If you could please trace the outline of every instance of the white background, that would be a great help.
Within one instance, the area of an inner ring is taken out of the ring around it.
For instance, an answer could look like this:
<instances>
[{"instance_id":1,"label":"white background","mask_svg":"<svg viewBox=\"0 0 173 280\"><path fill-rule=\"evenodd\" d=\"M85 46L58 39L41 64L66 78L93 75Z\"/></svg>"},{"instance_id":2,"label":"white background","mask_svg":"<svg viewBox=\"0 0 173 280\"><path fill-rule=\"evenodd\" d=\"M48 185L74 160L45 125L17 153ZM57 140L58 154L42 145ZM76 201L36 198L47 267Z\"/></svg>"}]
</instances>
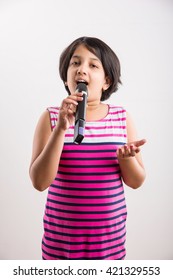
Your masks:
<instances>
[{"instance_id":1,"label":"white background","mask_svg":"<svg viewBox=\"0 0 173 280\"><path fill-rule=\"evenodd\" d=\"M33 134L39 117L48 106L55 106L60 104L66 93L58 72L59 57L64 48L75 39L81 36L94 36L101 39L111 46L118 56L121 62L123 84L117 93L112 96L108 102L117 105L123 105L132 115L138 131L139 138L146 138L147 142L142 151L147 177L145 182L139 190L132 190L125 186L126 197L128 209L127 232L127 260L157 259L173 259L173 165L172 122L173 44L173 0L167 0L89 0L85 1L73 0L0 0L0 133L0 259L33 259L41 259L41 241L43 230L42 221L47 191L40 193L33 188L28 174L31 154Z\"/></svg>"}]
</instances>

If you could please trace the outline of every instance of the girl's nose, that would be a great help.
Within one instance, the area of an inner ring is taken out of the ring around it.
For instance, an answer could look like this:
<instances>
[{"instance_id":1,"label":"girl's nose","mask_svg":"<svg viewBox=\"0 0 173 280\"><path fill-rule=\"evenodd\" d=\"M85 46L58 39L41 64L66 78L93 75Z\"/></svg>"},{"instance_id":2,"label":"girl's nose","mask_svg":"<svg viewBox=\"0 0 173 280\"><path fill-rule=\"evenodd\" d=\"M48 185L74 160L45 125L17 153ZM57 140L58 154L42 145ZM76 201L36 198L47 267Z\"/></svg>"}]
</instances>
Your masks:
<instances>
[{"instance_id":1,"label":"girl's nose","mask_svg":"<svg viewBox=\"0 0 173 280\"><path fill-rule=\"evenodd\" d=\"M77 74L80 75L84 74L85 76L87 72L87 70L85 65L80 65L77 70Z\"/></svg>"}]
</instances>

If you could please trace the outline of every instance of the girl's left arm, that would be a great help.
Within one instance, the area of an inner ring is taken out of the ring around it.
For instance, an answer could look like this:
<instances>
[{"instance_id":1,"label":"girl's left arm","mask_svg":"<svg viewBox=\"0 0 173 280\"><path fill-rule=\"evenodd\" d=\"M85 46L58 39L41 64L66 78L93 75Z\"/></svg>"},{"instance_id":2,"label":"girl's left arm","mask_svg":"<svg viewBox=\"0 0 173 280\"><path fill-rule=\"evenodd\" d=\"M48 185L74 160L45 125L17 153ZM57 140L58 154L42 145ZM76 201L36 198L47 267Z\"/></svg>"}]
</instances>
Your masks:
<instances>
[{"instance_id":1,"label":"girl's left arm","mask_svg":"<svg viewBox=\"0 0 173 280\"><path fill-rule=\"evenodd\" d=\"M127 144L121 147L117 150L117 155L121 171L122 177L123 180L125 184L134 189L135 189L141 186L144 181L146 176L145 171L140 152L140 147L145 144L146 140L145 139L139 140L135 140L137 139L137 135L135 127L133 122L129 114L127 112Z\"/></svg>"}]
</instances>

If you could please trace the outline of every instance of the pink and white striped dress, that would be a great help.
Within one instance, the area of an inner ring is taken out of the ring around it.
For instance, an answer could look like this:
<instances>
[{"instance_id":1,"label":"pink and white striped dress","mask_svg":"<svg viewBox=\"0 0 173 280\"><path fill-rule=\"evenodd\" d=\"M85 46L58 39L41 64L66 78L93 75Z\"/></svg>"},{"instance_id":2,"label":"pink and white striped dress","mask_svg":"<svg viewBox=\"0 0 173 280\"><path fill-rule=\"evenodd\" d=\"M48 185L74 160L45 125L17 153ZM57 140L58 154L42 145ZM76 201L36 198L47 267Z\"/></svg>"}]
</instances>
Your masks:
<instances>
[{"instance_id":1,"label":"pink and white striped dress","mask_svg":"<svg viewBox=\"0 0 173 280\"><path fill-rule=\"evenodd\" d=\"M97 121L86 122L84 141L79 145L73 143L74 126L70 127L66 134L64 145L59 164L56 177L49 187L44 217L44 234L42 242L42 258L50 260L58 259L65 260L83 260L81 259L107 260L124 259L126 254L125 246L126 232L126 220L127 212L123 186L120 169L117 158L116 153L117 148L127 142L126 129L126 111L121 107L116 107L109 104L109 112L105 118ZM51 107L49 109L52 129L55 127L58 116L59 108Z\"/></svg>"}]
</instances>

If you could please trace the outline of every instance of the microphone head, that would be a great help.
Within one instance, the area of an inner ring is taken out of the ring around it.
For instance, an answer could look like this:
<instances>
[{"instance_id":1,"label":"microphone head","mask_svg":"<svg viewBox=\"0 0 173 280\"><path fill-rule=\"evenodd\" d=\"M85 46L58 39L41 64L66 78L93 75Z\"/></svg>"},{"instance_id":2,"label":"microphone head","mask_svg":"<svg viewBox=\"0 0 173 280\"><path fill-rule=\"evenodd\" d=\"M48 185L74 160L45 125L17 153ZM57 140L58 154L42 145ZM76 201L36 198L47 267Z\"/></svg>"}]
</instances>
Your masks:
<instances>
[{"instance_id":1,"label":"microphone head","mask_svg":"<svg viewBox=\"0 0 173 280\"><path fill-rule=\"evenodd\" d=\"M88 94L87 86L84 82L80 82L77 84L76 91L79 92L83 92L87 94Z\"/></svg>"}]
</instances>

